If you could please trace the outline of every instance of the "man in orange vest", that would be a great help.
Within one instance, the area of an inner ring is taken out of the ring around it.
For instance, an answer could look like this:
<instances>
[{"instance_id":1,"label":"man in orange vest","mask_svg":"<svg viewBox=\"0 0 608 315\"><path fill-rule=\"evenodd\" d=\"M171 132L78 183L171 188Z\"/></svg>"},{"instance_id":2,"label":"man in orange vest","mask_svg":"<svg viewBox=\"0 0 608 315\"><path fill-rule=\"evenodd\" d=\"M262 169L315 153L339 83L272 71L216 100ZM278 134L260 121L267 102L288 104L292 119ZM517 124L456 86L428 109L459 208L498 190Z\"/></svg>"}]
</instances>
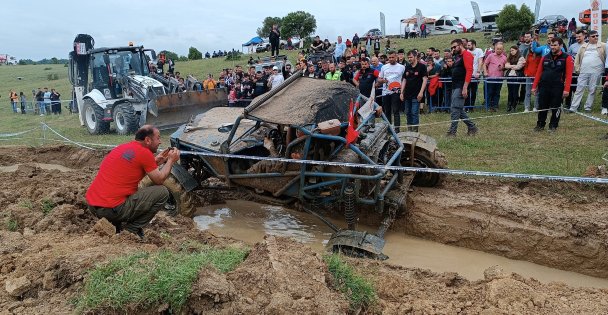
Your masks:
<instances>
[{"instance_id":1,"label":"man in orange vest","mask_svg":"<svg viewBox=\"0 0 608 315\"><path fill-rule=\"evenodd\" d=\"M13 112L15 113L19 112L17 110L17 105L18 97L17 93L13 90L11 89L9 95L12 107Z\"/></svg>"}]
</instances>

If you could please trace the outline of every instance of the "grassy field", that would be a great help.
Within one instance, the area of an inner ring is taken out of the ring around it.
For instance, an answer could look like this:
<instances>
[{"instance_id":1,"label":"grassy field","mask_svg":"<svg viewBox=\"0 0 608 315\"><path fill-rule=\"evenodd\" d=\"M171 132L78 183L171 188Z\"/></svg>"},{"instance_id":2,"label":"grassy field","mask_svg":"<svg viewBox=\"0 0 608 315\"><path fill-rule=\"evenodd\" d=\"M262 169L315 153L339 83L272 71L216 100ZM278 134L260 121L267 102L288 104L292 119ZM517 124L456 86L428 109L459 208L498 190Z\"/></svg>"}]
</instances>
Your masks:
<instances>
[{"instance_id":1,"label":"grassy field","mask_svg":"<svg viewBox=\"0 0 608 315\"><path fill-rule=\"evenodd\" d=\"M446 154L450 168L457 169L577 176L583 174L587 167L604 163L601 157L606 152L608 141L599 139L608 131L605 124L596 122L575 114L563 114L558 132L554 134L546 132L537 133L532 131L536 121L536 114L532 113L503 116L499 113L490 113L478 110L470 115L475 118L480 130L479 135L473 138L465 136L465 127L462 123L457 138L446 138L445 134L448 128L449 114L437 113L422 115L420 131L438 139L440 150ZM32 88L43 87L56 88L63 95L63 99L69 99L70 87L67 77L67 69L62 65L38 65L34 66L0 66L0 80L3 84L0 101L0 135L38 128L37 130L17 137L0 137L0 145L34 145L49 144L61 139L50 131L40 128L42 121L64 136L78 142L106 144L117 144L127 141L133 137L113 134L96 136L90 136L84 128L79 125L78 116L65 113L58 116L40 116L12 114L8 98L8 90L24 91L30 100ZM200 79L207 73L217 74L221 69L246 64L248 57L244 57L241 61L226 61L221 58L176 63L176 71L180 71L183 75L193 74ZM393 39L390 47L408 49L417 48L424 51L427 47L447 48L451 39L463 36L459 34L438 36L415 40ZM478 47L487 47L492 39L479 33L465 35L478 41ZM601 94L597 92L593 115L599 116ZM500 104L502 111L506 106L506 85L504 85ZM293 63L298 52L290 51L286 53ZM48 74L58 74L58 80L47 81ZM163 137L166 145L169 132L164 132ZM402 118L403 125L406 119Z\"/></svg>"}]
</instances>

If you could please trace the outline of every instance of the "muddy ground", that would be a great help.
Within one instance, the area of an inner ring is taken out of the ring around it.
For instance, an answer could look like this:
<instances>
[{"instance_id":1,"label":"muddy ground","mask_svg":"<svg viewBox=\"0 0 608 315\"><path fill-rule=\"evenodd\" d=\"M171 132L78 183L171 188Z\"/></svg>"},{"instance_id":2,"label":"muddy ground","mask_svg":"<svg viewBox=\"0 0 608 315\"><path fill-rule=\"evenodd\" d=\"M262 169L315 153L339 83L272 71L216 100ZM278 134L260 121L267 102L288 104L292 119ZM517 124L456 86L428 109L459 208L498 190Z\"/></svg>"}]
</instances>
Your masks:
<instances>
[{"instance_id":1,"label":"muddy ground","mask_svg":"<svg viewBox=\"0 0 608 315\"><path fill-rule=\"evenodd\" d=\"M0 314L69 314L75 312L69 301L80 293L88 268L118 256L144 250L176 249L188 240L195 240L215 246L243 246L240 242L197 230L192 219L159 214L148 229L144 243L128 233L116 235L107 221L99 221L85 209L84 194L95 173L104 153L62 146L41 148L0 148L0 168L20 164L13 172L5 168L0 174ZM393 227L423 238L485 251L554 267L607 278L608 216L605 210L608 199L608 188L567 184L448 178L442 187L430 189L415 188L411 195L413 203L406 216L399 219ZM434 273L427 270L400 267L377 261L348 259L363 275L371 279L377 289L379 302L369 313L402 314L521 314L608 313L608 290L591 288L574 288L558 283L545 284L513 274L506 274L497 267L486 270L484 280L469 281L454 273ZM340 314L348 312L348 303L344 296L333 289L331 279L319 253L288 239L269 237L254 247L243 264L226 275L210 269L202 270L183 313L228 314ZM68 167L71 171L47 170L34 163L56 164ZM203 194L208 198L200 202L215 202L226 197L214 191ZM151 310L130 309L128 313L148 313L163 312L163 305ZM17 223L16 231L10 232L8 221ZM43 213L48 204L57 206L47 214Z\"/></svg>"}]
</instances>

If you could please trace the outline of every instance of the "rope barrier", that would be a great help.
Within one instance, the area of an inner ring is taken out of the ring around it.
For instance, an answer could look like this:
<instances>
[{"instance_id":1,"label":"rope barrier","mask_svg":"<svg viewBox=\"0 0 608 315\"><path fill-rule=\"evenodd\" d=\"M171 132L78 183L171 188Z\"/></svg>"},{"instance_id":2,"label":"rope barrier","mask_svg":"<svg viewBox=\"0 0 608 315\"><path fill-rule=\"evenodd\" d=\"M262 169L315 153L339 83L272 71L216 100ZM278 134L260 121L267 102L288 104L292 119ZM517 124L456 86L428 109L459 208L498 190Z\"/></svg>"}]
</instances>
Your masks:
<instances>
[{"instance_id":1,"label":"rope barrier","mask_svg":"<svg viewBox=\"0 0 608 315\"><path fill-rule=\"evenodd\" d=\"M405 166L381 165L339 162L306 160L298 160L283 158L274 158L255 156L249 156L208 152L190 151L179 151L183 155L192 155L212 157L227 159L243 159L261 161L269 161L285 163L292 163L310 165L335 166L391 171L434 173L450 175L476 176L487 177L494 177L516 179L553 181L582 183L591 184L608 184L608 178L598 178L566 176L531 174L496 172L447 169L426 168ZM89 150L96 151L92 146L109 147L116 147L112 145L76 142L62 135L43 122L41 124L43 132L47 129L64 140L48 139L44 137L38 140L62 142L72 144ZM0 139L4 141L27 138L16 138L16 137L36 130L37 128L9 134L0 134L11 139ZM494 118L503 117L522 113L512 113L508 114L479 117L477 119ZM578 113L587 118L588 118L608 124L608 121L584 114ZM601 158L608 162L608 153ZM432 124L445 123L445 121Z\"/></svg>"},{"instance_id":2,"label":"rope barrier","mask_svg":"<svg viewBox=\"0 0 608 315\"><path fill-rule=\"evenodd\" d=\"M569 182L603 184L608 184L608 178L597 178L564 176L529 174L497 172L477 171L446 169L430 168L367 164L351 163L325 161L303 160L298 160L283 158L273 158L254 156L247 156L231 154L224 154L208 152L188 151L179 151L183 155L194 155L212 157L235 159L244 159L262 161L270 161L286 163L291 163L312 165L348 167L381 170L403 171L410 172L435 173L451 175L479 176L486 177L498 177L516 179L540 180Z\"/></svg>"},{"instance_id":3,"label":"rope barrier","mask_svg":"<svg viewBox=\"0 0 608 315\"><path fill-rule=\"evenodd\" d=\"M91 150L96 151L96 149L90 147L79 143L69 139L60 134L53 129L45 123L43 121L41 124L43 125L43 129L45 128L50 130L50 131L54 133L61 138L68 142L84 148Z\"/></svg>"}]
</instances>

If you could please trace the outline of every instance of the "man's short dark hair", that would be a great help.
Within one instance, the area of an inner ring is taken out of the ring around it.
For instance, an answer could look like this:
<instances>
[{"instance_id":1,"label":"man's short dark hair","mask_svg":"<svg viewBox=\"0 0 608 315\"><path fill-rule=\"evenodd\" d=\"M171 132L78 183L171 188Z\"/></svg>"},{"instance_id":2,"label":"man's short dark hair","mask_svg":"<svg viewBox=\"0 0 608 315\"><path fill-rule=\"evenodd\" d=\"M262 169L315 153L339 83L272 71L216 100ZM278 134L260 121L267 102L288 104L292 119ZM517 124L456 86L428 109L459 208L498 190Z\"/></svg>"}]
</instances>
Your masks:
<instances>
[{"instance_id":1,"label":"man's short dark hair","mask_svg":"<svg viewBox=\"0 0 608 315\"><path fill-rule=\"evenodd\" d=\"M577 36L579 34L583 34L583 36L586 32L584 31L586 30L580 29L576 31Z\"/></svg>"},{"instance_id":2,"label":"man's short dark hair","mask_svg":"<svg viewBox=\"0 0 608 315\"><path fill-rule=\"evenodd\" d=\"M556 37L552 39L551 42L552 43L553 43L557 42L558 44L563 46L564 42L563 41L560 37Z\"/></svg>"},{"instance_id":3,"label":"man's short dark hair","mask_svg":"<svg viewBox=\"0 0 608 315\"><path fill-rule=\"evenodd\" d=\"M546 35L548 36L551 35L556 36L555 32L550 32Z\"/></svg>"},{"instance_id":4,"label":"man's short dark hair","mask_svg":"<svg viewBox=\"0 0 608 315\"><path fill-rule=\"evenodd\" d=\"M526 31L525 33L524 31L524 36L528 34L531 36L533 35L531 31Z\"/></svg>"},{"instance_id":5,"label":"man's short dark hair","mask_svg":"<svg viewBox=\"0 0 608 315\"><path fill-rule=\"evenodd\" d=\"M398 50L398 53L405 53L404 49L402 48Z\"/></svg>"},{"instance_id":6,"label":"man's short dark hair","mask_svg":"<svg viewBox=\"0 0 608 315\"><path fill-rule=\"evenodd\" d=\"M462 39L457 38L457 39L452 40L450 44L452 44L456 43L458 45L463 45L463 43Z\"/></svg>"},{"instance_id":7,"label":"man's short dark hair","mask_svg":"<svg viewBox=\"0 0 608 315\"><path fill-rule=\"evenodd\" d=\"M472 39L468 41L472 44L472 45L477 46L477 44L476 40Z\"/></svg>"},{"instance_id":8,"label":"man's short dark hair","mask_svg":"<svg viewBox=\"0 0 608 315\"><path fill-rule=\"evenodd\" d=\"M135 136L135 140L137 141L141 141L145 140L146 137L152 137L156 128L150 125L145 125L136 131Z\"/></svg>"},{"instance_id":9,"label":"man's short dark hair","mask_svg":"<svg viewBox=\"0 0 608 315\"><path fill-rule=\"evenodd\" d=\"M408 50L407 56L411 56L409 55L416 57L417 57L417 51L415 50L410 50L409 52Z\"/></svg>"},{"instance_id":10,"label":"man's short dark hair","mask_svg":"<svg viewBox=\"0 0 608 315\"><path fill-rule=\"evenodd\" d=\"M393 50L390 50L387 54L390 55L395 54L397 53Z\"/></svg>"}]
</instances>

